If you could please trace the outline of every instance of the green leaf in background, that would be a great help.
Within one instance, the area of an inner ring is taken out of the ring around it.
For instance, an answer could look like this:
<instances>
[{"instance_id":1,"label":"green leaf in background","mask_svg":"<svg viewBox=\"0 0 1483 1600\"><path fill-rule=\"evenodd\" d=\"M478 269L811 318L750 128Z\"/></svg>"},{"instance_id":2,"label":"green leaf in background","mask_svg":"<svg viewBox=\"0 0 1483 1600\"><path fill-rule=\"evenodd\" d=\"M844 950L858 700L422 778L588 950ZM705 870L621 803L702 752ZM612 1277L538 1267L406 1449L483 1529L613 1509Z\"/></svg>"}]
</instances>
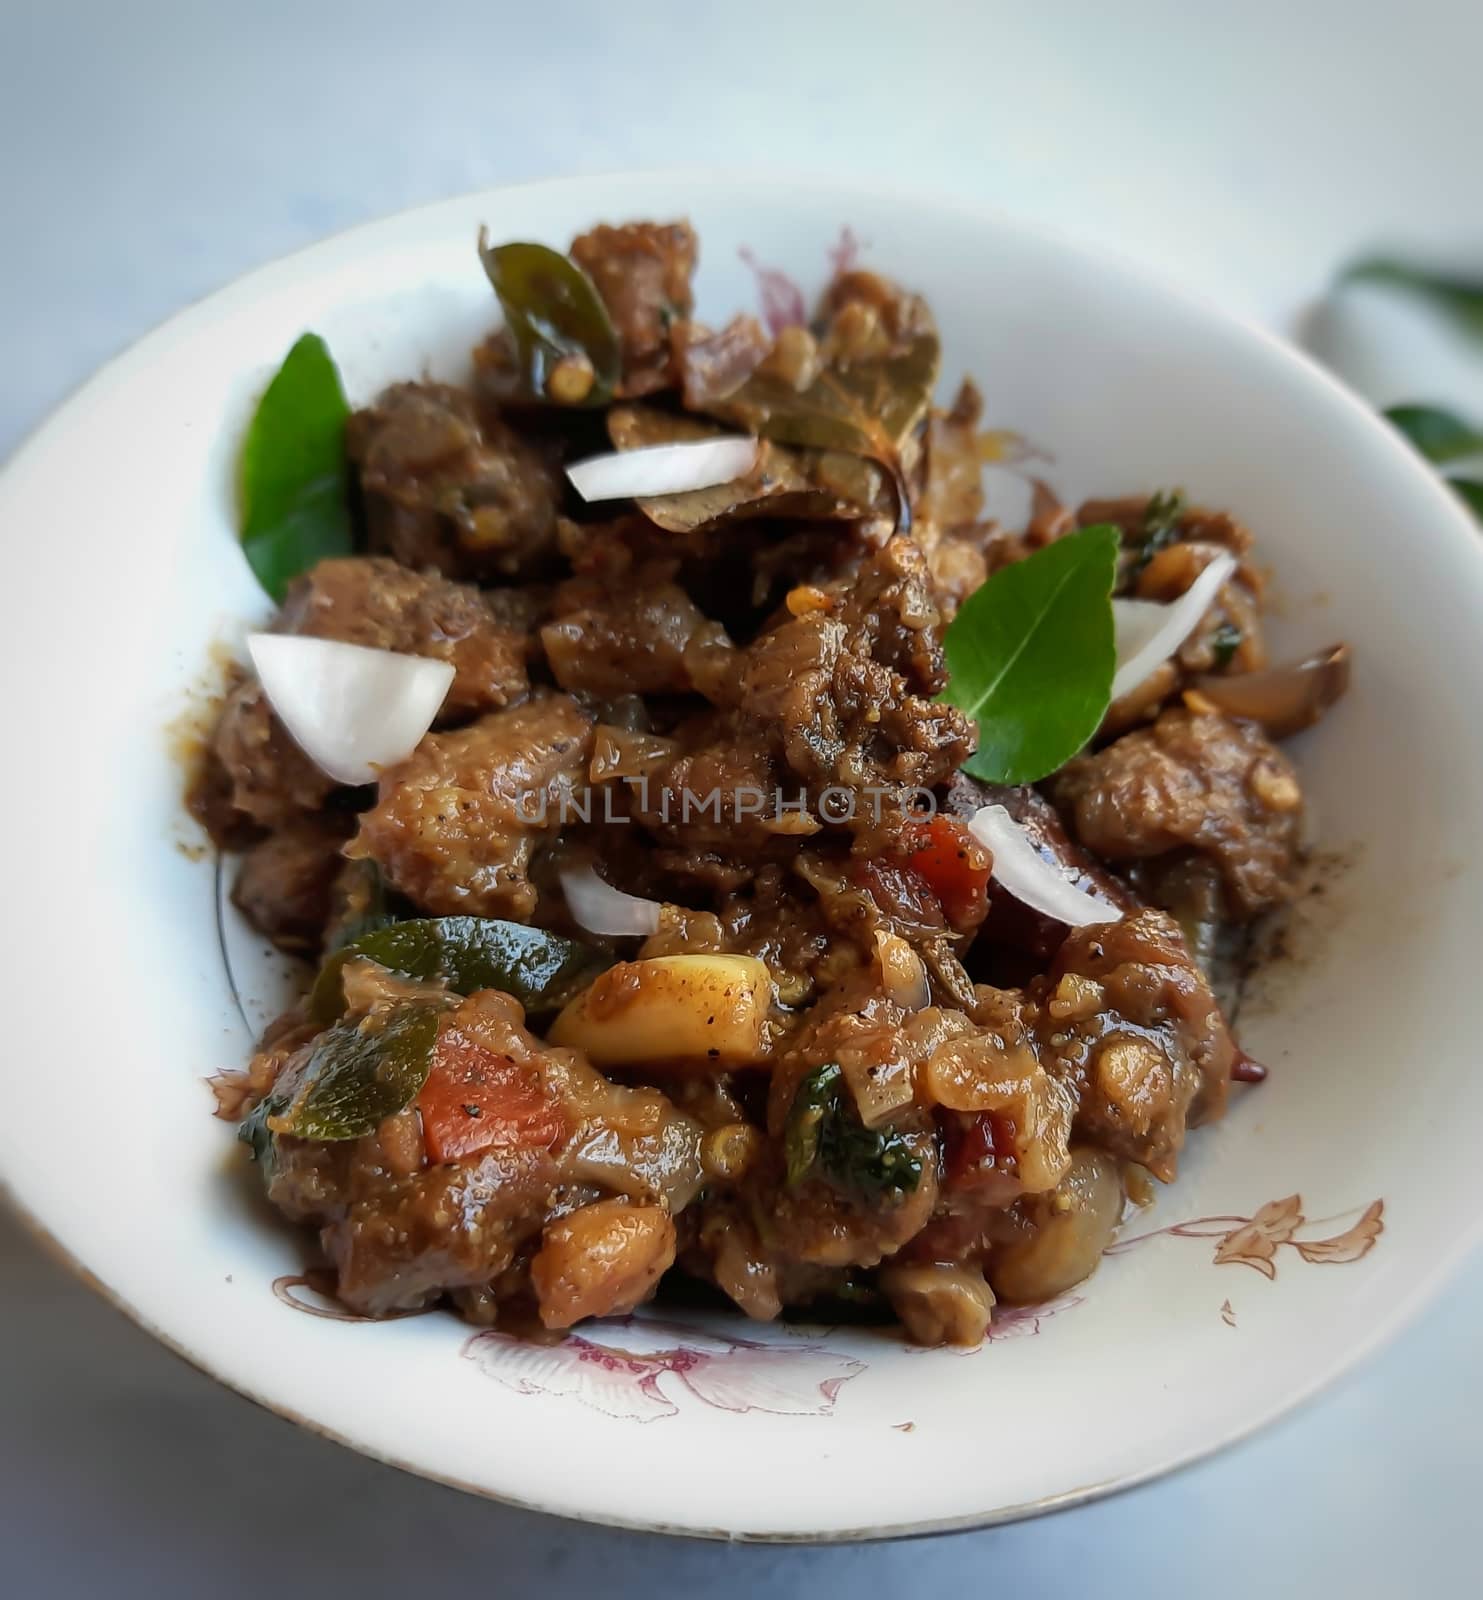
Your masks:
<instances>
[{"instance_id":1,"label":"green leaf in background","mask_svg":"<svg viewBox=\"0 0 1483 1600\"><path fill-rule=\"evenodd\" d=\"M1449 485L1461 498L1478 520L1483 524L1483 480L1476 480L1456 478L1450 478L1445 480Z\"/></svg>"},{"instance_id":2,"label":"green leaf in background","mask_svg":"<svg viewBox=\"0 0 1483 1600\"><path fill-rule=\"evenodd\" d=\"M348 554L353 549L343 434L349 412L338 371L322 338L306 333L293 346L260 400L243 447L240 476L241 540L246 559L262 586L275 601L281 602L290 581L326 557Z\"/></svg>"},{"instance_id":3,"label":"green leaf in background","mask_svg":"<svg viewBox=\"0 0 1483 1600\"><path fill-rule=\"evenodd\" d=\"M537 243L515 242L490 247L485 229L480 231L479 255L498 298L520 359L523 387L529 398L560 404L595 406L609 402L621 375L621 345L603 300L588 275L567 256Z\"/></svg>"},{"instance_id":4,"label":"green leaf in background","mask_svg":"<svg viewBox=\"0 0 1483 1600\"><path fill-rule=\"evenodd\" d=\"M348 960L362 956L409 978L442 981L460 995L491 987L513 995L531 1013L557 1009L603 965L602 958L591 948L542 929L495 919L455 916L439 918L409 919L367 931L335 951L322 967L310 996L310 1012L317 1021L333 1022L345 1008L341 972Z\"/></svg>"},{"instance_id":5,"label":"green leaf in background","mask_svg":"<svg viewBox=\"0 0 1483 1600\"><path fill-rule=\"evenodd\" d=\"M1437 407L1421 405L1399 405L1386 410L1384 414L1430 462L1443 464L1483 453L1483 433L1453 413Z\"/></svg>"},{"instance_id":6,"label":"green leaf in background","mask_svg":"<svg viewBox=\"0 0 1483 1600\"><path fill-rule=\"evenodd\" d=\"M942 697L979 721L979 748L964 765L969 773L992 783L1032 783L1061 767L1093 736L1109 704L1115 657L1111 596L1119 548L1117 529L1100 524L1065 537L996 573L963 603L944 638L950 679Z\"/></svg>"},{"instance_id":7,"label":"green leaf in background","mask_svg":"<svg viewBox=\"0 0 1483 1600\"><path fill-rule=\"evenodd\" d=\"M1340 282L1371 282L1391 285L1426 299L1443 311L1460 326L1475 337L1483 338L1483 280L1461 278L1448 273L1433 271L1395 258L1378 256L1363 259L1347 267L1341 275Z\"/></svg>"}]
</instances>

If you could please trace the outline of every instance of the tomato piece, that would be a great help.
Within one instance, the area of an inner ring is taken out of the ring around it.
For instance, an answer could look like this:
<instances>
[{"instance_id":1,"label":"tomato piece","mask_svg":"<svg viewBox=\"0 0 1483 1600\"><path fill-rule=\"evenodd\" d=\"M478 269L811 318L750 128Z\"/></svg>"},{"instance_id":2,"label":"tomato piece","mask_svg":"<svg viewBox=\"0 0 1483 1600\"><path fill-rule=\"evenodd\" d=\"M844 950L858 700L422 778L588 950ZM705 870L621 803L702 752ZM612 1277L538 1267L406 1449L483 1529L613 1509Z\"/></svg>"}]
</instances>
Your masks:
<instances>
[{"instance_id":1,"label":"tomato piece","mask_svg":"<svg viewBox=\"0 0 1483 1600\"><path fill-rule=\"evenodd\" d=\"M945 920L941 906L923 874L898 861L886 859L857 859L850 868L851 880L869 893L881 911L894 920L917 926L944 926Z\"/></svg>"},{"instance_id":2,"label":"tomato piece","mask_svg":"<svg viewBox=\"0 0 1483 1600\"><path fill-rule=\"evenodd\" d=\"M560 1108L548 1097L535 1070L485 1048L457 1027L444 1027L435 1044L431 1069L417 1101L429 1161L440 1163L460 1160L496 1146L550 1147L566 1134L566 1120Z\"/></svg>"},{"instance_id":3,"label":"tomato piece","mask_svg":"<svg viewBox=\"0 0 1483 1600\"><path fill-rule=\"evenodd\" d=\"M1012 1118L995 1111L975 1114L967 1124L957 1123L949 1127L945 1175L947 1186L952 1190L973 1193L988 1204L1007 1203L1019 1194L1019 1184L1015 1154L1015 1128Z\"/></svg>"},{"instance_id":4,"label":"tomato piece","mask_svg":"<svg viewBox=\"0 0 1483 1600\"><path fill-rule=\"evenodd\" d=\"M992 856L961 820L940 813L919 824L919 842L909 858L910 867L923 877L936 895L950 924L959 931L975 927L984 919L988 909L987 889L992 867Z\"/></svg>"}]
</instances>

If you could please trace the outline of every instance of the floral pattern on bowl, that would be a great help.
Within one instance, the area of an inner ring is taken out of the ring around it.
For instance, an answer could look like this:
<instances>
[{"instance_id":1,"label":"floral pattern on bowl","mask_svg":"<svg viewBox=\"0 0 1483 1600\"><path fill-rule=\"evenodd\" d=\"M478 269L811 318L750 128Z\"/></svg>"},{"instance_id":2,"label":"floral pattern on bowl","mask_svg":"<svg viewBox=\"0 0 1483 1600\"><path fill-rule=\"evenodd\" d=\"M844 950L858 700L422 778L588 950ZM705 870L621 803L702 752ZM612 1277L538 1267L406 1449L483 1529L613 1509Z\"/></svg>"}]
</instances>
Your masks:
<instances>
[{"instance_id":1,"label":"floral pattern on bowl","mask_svg":"<svg viewBox=\"0 0 1483 1600\"><path fill-rule=\"evenodd\" d=\"M462 1354L488 1376L517 1393L569 1396L608 1416L646 1423L678 1414L681 1401L689 1399L721 1411L743 1413L758 1411L790 1416L823 1416L832 1412L841 1387L866 1369L865 1363L809 1341L776 1341L705 1333L696 1328L658 1318L631 1316L587 1325L556 1343L537 1343L492 1330L474 1334L464 1345Z\"/></svg>"}]
</instances>

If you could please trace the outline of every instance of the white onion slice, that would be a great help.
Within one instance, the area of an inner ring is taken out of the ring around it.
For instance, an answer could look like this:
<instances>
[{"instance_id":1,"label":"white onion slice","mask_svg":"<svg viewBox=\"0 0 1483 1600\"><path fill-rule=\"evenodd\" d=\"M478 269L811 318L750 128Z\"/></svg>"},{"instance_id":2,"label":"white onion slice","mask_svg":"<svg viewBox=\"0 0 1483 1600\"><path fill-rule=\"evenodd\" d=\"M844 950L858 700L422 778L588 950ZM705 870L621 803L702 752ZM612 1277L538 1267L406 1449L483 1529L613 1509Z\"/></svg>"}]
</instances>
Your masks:
<instances>
[{"instance_id":1,"label":"white onion slice","mask_svg":"<svg viewBox=\"0 0 1483 1600\"><path fill-rule=\"evenodd\" d=\"M1180 648L1212 604L1222 586L1235 573L1237 562L1229 552L1221 552L1210 561L1183 595L1168 604L1115 597L1113 604L1117 665L1110 695L1114 702L1135 689Z\"/></svg>"},{"instance_id":2,"label":"white onion slice","mask_svg":"<svg viewBox=\"0 0 1483 1600\"><path fill-rule=\"evenodd\" d=\"M340 784L361 785L375 781L380 771L410 755L431 725L455 676L449 662L319 638L276 634L250 634L248 649L271 708L295 741L322 770Z\"/></svg>"},{"instance_id":3,"label":"white onion slice","mask_svg":"<svg viewBox=\"0 0 1483 1600\"><path fill-rule=\"evenodd\" d=\"M655 446L598 455L568 466L566 475L582 497L589 502L626 498L649 498L704 489L731 482L746 475L756 463L758 451L757 439L732 436Z\"/></svg>"},{"instance_id":4,"label":"white onion slice","mask_svg":"<svg viewBox=\"0 0 1483 1600\"><path fill-rule=\"evenodd\" d=\"M1073 927L1120 920L1123 913L1069 881L1062 868L1042 856L1025 831L1003 806L995 804L977 809L968 826L978 840L990 849L993 857L992 877L1009 893L1031 909Z\"/></svg>"},{"instance_id":5,"label":"white onion slice","mask_svg":"<svg viewBox=\"0 0 1483 1600\"><path fill-rule=\"evenodd\" d=\"M591 933L614 936L649 936L659 928L661 903L634 896L613 887L600 878L590 865L563 869L559 875L569 911L576 922Z\"/></svg>"}]
</instances>

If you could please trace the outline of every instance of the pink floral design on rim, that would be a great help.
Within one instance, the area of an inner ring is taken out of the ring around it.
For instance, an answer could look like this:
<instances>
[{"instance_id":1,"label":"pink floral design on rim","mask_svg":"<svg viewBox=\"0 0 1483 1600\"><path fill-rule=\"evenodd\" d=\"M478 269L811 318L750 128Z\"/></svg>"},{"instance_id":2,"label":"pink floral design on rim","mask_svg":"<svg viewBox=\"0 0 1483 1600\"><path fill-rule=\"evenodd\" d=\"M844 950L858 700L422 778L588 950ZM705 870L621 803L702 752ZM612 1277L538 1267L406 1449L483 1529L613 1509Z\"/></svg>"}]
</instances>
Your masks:
<instances>
[{"instance_id":1,"label":"pink floral design on rim","mask_svg":"<svg viewBox=\"0 0 1483 1600\"><path fill-rule=\"evenodd\" d=\"M647 1422L677 1415L686 1398L732 1414L756 1411L795 1416L830 1415L842 1385L866 1369L866 1364L811 1342L774 1344L729 1335L715 1335L664 1320L632 1316L587 1325L555 1344L538 1344L492 1330L473 1335L461 1352L485 1374L517 1394L568 1395L593 1410L618 1419Z\"/></svg>"}]
</instances>

